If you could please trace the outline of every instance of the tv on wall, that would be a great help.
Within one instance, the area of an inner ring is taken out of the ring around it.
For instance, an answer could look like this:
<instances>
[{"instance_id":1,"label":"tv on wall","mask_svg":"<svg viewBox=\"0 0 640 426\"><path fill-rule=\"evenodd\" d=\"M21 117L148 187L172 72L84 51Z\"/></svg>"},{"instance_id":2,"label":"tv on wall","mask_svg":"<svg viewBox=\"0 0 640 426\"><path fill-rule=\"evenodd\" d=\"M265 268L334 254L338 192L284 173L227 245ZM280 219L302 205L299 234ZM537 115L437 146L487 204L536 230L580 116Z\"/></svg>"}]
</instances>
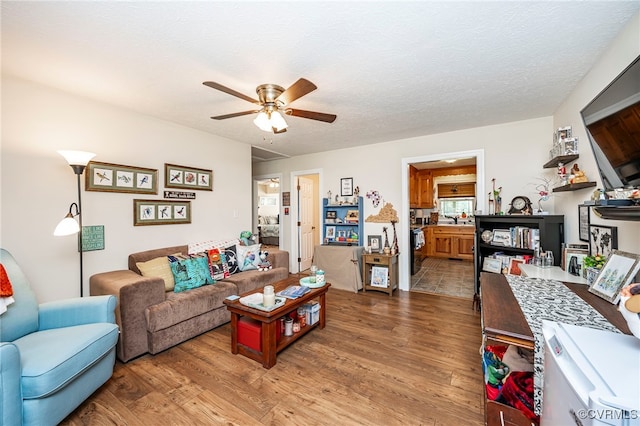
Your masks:
<instances>
[{"instance_id":1,"label":"tv on wall","mask_svg":"<svg viewBox=\"0 0 640 426\"><path fill-rule=\"evenodd\" d=\"M581 113L595 158L605 189L609 191L619 188L640 188L640 56L630 65L590 103L583 109Z\"/></svg>"}]
</instances>

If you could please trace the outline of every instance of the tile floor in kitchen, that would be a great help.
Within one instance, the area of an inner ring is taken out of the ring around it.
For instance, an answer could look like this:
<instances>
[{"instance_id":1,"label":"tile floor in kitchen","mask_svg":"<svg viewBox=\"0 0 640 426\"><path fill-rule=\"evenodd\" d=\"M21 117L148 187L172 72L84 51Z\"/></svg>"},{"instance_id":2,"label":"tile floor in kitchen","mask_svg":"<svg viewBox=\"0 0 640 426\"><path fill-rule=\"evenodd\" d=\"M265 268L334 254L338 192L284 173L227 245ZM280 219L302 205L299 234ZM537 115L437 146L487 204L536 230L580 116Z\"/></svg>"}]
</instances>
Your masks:
<instances>
[{"instance_id":1,"label":"tile floor in kitchen","mask_svg":"<svg viewBox=\"0 0 640 426\"><path fill-rule=\"evenodd\" d=\"M433 258L425 258L422 263L419 271L411 277L411 291L439 294L473 300L474 290L474 267L472 261L467 261Z\"/></svg>"}]
</instances>

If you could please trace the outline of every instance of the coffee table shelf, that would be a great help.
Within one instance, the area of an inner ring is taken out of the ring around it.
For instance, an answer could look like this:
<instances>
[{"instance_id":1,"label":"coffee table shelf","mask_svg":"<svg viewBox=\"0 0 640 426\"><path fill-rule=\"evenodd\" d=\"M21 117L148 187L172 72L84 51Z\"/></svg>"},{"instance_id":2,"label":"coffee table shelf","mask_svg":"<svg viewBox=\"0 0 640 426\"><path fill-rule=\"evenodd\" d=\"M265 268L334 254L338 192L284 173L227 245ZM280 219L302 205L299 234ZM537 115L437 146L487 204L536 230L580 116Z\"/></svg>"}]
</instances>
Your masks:
<instances>
[{"instance_id":1,"label":"coffee table shelf","mask_svg":"<svg viewBox=\"0 0 640 426\"><path fill-rule=\"evenodd\" d=\"M296 299L287 299L284 306L269 312L256 309L243 305L238 301L225 300L224 302L231 314L231 353L240 354L259 362L266 368L272 368L276 363L276 354L280 352L316 327L324 328L326 321L326 300L325 296L331 284L327 283L322 288L313 288L306 294ZM308 302L318 299L320 306L319 321L312 325L307 325L291 336L281 336L280 341L277 340L277 334L278 320ZM252 348L238 343L238 319L243 316L251 318L261 323L261 343L262 351L258 351ZM299 285L299 277L292 276L286 279L273 284L275 291L279 292L292 285ZM261 288L241 295L242 297L261 292Z\"/></svg>"}]
</instances>

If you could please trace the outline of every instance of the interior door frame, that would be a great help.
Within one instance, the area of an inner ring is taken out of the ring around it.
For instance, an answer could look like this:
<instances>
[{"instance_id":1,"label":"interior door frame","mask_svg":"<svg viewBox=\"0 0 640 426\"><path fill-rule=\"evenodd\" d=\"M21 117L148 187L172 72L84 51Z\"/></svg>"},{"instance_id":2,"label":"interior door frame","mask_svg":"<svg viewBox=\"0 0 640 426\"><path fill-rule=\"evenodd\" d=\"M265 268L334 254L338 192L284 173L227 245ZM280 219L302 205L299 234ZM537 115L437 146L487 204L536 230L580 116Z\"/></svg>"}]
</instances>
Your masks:
<instances>
[{"instance_id":1,"label":"interior door frame","mask_svg":"<svg viewBox=\"0 0 640 426\"><path fill-rule=\"evenodd\" d=\"M410 225L409 220L409 165L416 163L452 159L459 159L472 157L476 157L476 201L477 209L481 211L486 211L485 200L484 193L485 195L485 151L483 149L465 151L441 153L415 157L402 158L401 163L401 185L402 193L401 197L402 211L405 212L405 220L399 220L400 230L400 242L403 238L405 242L401 247L400 252L404 252L408 254L399 257L400 268L399 273L399 289L405 291L409 291L411 286L410 263L410 259L409 250L411 250L409 238Z\"/></svg>"},{"instance_id":2,"label":"interior door frame","mask_svg":"<svg viewBox=\"0 0 640 426\"><path fill-rule=\"evenodd\" d=\"M282 199L283 177L282 173L271 173L266 175L253 176L252 195L252 232L257 232L258 218L258 182L267 179L278 179L280 184L278 188L279 208L279 248L282 249L283 245L283 212Z\"/></svg>"},{"instance_id":3,"label":"interior door frame","mask_svg":"<svg viewBox=\"0 0 640 426\"><path fill-rule=\"evenodd\" d=\"M299 218L298 213L298 198L293 194L297 194L297 177L301 176L318 174L318 193L323 195L323 173L322 169L307 169L309 170L292 171L290 174L290 191L291 195L290 218L290 243L289 270L299 272L298 269L299 265L298 260L300 253L298 229L297 223ZM322 216L322 203L319 201L319 209L317 218ZM320 224L315 224L317 228Z\"/></svg>"}]
</instances>

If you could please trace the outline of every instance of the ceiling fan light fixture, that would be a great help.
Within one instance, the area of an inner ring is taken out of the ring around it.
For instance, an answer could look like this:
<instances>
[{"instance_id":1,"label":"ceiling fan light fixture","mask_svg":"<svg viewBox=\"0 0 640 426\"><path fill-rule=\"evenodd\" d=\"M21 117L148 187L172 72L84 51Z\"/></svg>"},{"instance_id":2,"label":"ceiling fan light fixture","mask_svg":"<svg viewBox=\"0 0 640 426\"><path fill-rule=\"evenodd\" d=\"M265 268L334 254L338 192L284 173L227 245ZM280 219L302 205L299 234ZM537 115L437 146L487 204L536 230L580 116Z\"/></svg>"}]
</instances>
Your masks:
<instances>
[{"instance_id":1,"label":"ceiling fan light fixture","mask_svg":"<svg viewBox=\"0 0 640 426\"><path fill-rule=\"evenodd\" d=\"M278 111L273 111L271 114L271 127L278 131L278 132L283 130L287 128L289 126L288 125L282 116Z\"/></svg>"},{"instance_id":2,"label":"ceiling fan light fixture","mask_svg":"<svg viewBox=\"0 0 640 426\"><path fill-rule=\"evenodd\" d=\"M271 123L270 125L270 120L266 112L262 111L261 111L253 121L255 125L259 128L264 131L271 132L272 130Z\"/></svg>"}]
</instances>

